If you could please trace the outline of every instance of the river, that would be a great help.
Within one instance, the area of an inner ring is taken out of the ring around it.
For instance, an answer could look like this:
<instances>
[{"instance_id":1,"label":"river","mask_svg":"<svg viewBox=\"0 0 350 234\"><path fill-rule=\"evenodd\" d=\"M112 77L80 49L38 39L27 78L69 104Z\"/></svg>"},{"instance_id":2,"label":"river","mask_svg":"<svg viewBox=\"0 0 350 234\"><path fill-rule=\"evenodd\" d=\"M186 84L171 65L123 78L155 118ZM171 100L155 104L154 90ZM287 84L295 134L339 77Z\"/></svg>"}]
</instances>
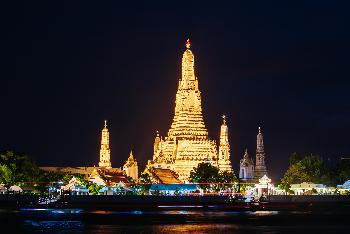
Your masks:
<instances>
[{"instance_id":1,"label":"river","mask_svg":"<svg viewBox=\"0 0 350 234\"><path fill-rule=\"evenodd\" d=\"M306 233L349 233L350 227L350 222L348 222L350 216L350 212L344 211L321 211L314 212L308 211L221 211L199 210L181 207L171 210L166 209L154 211L143 211L139 210L121 211L97 210L69 209L4 209L0 210L0 218L1 228L0 233L194 233L295 233L299 234Z\"/></svg>"}]
</instances>

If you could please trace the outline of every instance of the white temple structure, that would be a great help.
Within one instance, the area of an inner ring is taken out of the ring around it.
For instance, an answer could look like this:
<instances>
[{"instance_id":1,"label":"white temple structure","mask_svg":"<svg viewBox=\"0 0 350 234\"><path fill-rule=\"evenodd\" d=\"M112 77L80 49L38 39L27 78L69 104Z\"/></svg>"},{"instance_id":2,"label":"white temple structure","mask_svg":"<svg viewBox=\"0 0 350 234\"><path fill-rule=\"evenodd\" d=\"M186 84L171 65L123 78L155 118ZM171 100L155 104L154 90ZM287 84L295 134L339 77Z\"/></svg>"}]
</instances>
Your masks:
<instances>
[{"instance_id":1,"label":"white temple structure","mask_svg":"<svg viewBox=\"0 0 350 234\"><path fill-rule=\"evenodd\" d=\"M248 154L248 150L246 149L243 157L240 161L240 165L239 176L240 179L246 181L254 179L254 163L250 156Z\"/></svg>"},{"instance_id":2,"label":"white temple structure","mask_svg":"<svg viewBox=\"0 0 350 234\"><path fill-rule=\"evenodd\" d=\"M125 163L123 167L124 172L125 170L126 175L132 178L136 181L138 180L138 164L136 160L133 155L132 151L131 150L129 157Z\"/></svg>"}]
</instances>

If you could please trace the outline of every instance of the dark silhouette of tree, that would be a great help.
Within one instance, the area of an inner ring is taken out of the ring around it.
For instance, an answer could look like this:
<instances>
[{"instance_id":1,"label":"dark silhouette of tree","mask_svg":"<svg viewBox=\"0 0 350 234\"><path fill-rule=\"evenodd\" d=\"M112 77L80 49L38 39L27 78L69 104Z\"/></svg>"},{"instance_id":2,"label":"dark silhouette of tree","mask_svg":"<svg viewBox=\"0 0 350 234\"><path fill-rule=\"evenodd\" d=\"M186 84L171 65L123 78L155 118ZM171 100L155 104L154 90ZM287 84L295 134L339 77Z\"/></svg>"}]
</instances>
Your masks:
<instances>
[{"instance_id":1,"label":"dark silhouette of tree","mask_svg":"<svg viewBox=\"0 0 350 234\"><path fill-rule=\"evenodd\" d=\"M218 191L228 189L233 189L235 186L234 182L237 182L237 179L235 175L231 172L224 171L220 171L219 168L218 168L214 166L209 163L200 163L200 164L190 172L190 177L189 181L193 183L198 183L203 190L208 191Z\"/></svg>"},{"instance_id":2,"label":"dark silhouette of tree","mask_svg":"<svg viewBox=\"0 0 350 234\"><path fill-rule=\"evenodd\" d=\"M290 159L290 165L281 181L282 187L288 188L288 185L293 184L305 182L328 184L331 183L331 172L322 159L317 155L311 155L313 154L303 156L293 153Z\"/></svg>"}]
</instances>

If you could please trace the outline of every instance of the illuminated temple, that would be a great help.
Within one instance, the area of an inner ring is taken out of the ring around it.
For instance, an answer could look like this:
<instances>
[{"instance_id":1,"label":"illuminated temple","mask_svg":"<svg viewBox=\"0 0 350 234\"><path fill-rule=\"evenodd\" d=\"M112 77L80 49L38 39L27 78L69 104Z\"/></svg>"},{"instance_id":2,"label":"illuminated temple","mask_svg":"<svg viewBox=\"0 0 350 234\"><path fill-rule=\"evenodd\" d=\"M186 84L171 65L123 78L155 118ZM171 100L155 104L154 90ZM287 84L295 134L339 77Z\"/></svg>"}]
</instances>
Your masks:
<instances>
[{"instance_id":1,"label":"illuminated temple","mask_svg":"<svg viewBox=\"0 0 350 234\"><path fill-rule=\"evenodd\" d=\"M107 121L105 120L104 128L102 129L101 140L100 156L99 167L112 168L111 166L110 157L109 138L109 132L107 126Z\"/></svg>"},{"instance_id":2,"label":"illuminated temple","mask_svg":"<svg viewBox=\"0 0 350 234\"><path fill-rule=\"evenodd\" d=\"M175 104L175 112L173 121L166 137L161 137L158 132L155 138L153 159L148 161L146 168L149 171L155 168L174 171L178 175L178 179L185 183L188 180L191 170L200 163L205 162L209 162L213 165L224 171L232 171L230 159L230 147L228 139L228 128L226 122L225 116L223 116L223 122L221 126L219 147L215 140L210 139L203 118L201 100L201 93L199 89L198 79L195 75L194 62L194 56L190 48L190 41L187 39L186 48L182 58L182 75L179 81Z\"/></svg>"}]
</instances>

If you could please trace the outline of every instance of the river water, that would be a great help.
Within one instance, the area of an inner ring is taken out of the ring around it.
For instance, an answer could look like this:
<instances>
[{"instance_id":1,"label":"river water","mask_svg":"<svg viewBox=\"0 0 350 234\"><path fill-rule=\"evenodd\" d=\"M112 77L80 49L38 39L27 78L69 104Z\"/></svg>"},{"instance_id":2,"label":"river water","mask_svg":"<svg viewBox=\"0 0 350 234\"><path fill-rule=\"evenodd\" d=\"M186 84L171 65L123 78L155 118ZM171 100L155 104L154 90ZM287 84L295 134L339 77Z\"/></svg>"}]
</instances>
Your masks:
<instances>
[{"instance_id":1,"label":"river water","mask_svg":"<svg viewBox=\"0 0 350 234\"><path fill-rule=\"evenodd\" d=\"M141 211L142 210L119 211L95 210L71 209L36 209L0 210L0 233L194 233L288 233L350 233L350 221L349 223L350 212L320 211L316 212L298 211L242 211L238 212L230 211L210 211L196 210L184 208L173 210Z\"/></svg>"}]
</instances>

